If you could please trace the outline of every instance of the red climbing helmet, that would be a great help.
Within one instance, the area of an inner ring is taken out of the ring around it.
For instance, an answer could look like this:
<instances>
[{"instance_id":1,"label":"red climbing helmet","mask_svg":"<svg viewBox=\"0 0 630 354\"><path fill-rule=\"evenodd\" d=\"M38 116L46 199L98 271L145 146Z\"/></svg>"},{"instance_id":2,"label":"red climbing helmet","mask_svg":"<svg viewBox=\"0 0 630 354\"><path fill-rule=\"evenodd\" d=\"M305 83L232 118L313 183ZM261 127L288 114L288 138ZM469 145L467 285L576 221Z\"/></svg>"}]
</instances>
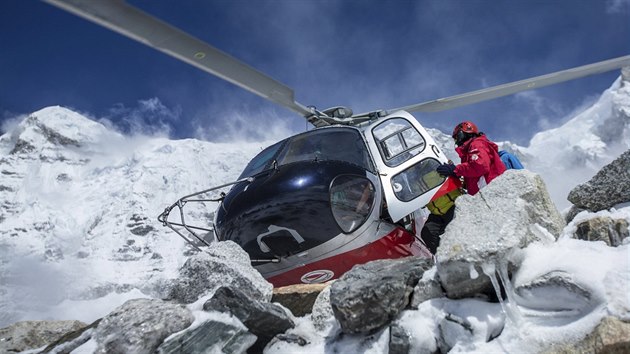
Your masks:
<instances>
[{"instance_id":1,"label":"red climbing helmet","mask_svg":"<svg viewBox=\"0 0 630 354\"><path fill-rule=\"evenodd\" d=\"M454 128L452 135L453 138L456 139L457 135L460 131L465 133L474 134L478 134L478 130L477 126L473 123L469 121L465 121L460 123Z\"/></svg>"},{"instance_id":2,"label":"red climbing helmet","mask_svg":"<svg viewBox=\"0 0 630 354\"><path fill-rule=\"evenodd\" d=\"M453 131L452 136L457 146L461 146L465 142L471 138L479 135L478 129L476 125L469 121L465 121L460 123L455 127Z\"/></svg>"}]
</instances>

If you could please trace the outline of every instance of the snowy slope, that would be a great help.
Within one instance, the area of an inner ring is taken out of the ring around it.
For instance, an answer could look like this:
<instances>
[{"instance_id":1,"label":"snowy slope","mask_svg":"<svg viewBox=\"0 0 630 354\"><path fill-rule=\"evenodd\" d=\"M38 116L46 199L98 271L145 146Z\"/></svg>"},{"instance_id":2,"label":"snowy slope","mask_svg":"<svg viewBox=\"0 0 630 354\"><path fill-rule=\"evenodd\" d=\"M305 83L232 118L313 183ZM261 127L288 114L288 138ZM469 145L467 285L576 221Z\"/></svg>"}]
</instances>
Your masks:
<instances>
[{"instance_id":1,"label":"snowy slope","mask_svg":"<svg viewBox=\"0 0 630 354\"><path fill-rule=\"evenodd\" d=\"M126 137L63 107L48 107L32 114L15 129L0 137L0 222L0 327L19 319L23 310L34 305L44 308L65 298L86 299L98 297L111 292L140 288L147 292L158 291L161 279L174 276L183 259L185 242L158 223L156 217L166 207L183 195L235 180L244 166L265 144L217 144L194 140L172 141L164 138ZM210 216L215 207L211 205L205 212Z\"/></svg>"},{"instance_id":2,"label":"snowy slope","mask_svg":"<svg viewBox=\"0 0 630 354\"><path fill-rule=\"evenodd\" d=\"M521 156L527 168L540 174L546 182L552 198L560 210L564 209L570 205L566 198L570 190L578 184L586 182L602 167L616 158L622 153L630 148L630 72L626 72L623 77L618 78L609 89L607 89L593 105L568 121L560 127L538 133L532 138L528 147L521 147L508 143L503 144Z\"/></svg>"}]
</instances>

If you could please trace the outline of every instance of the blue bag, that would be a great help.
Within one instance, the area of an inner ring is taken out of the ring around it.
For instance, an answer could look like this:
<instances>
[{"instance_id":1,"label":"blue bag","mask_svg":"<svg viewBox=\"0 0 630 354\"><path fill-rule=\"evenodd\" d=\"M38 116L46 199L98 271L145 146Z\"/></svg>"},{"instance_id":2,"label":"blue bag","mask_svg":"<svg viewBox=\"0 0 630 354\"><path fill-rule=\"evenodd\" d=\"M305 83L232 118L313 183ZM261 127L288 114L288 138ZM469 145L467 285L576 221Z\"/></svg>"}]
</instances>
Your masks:
<instances>
[{"instance_id":1,"label":"blue bag","mask_svg":"<svg viewBox=\"0 0 630 354\"><path fill-rule=\"evenodd\" d=\"M504 150L502 150L498 152L500 157L506 168L507 169L524 169L524 167L518 158L514 155Z\"/></svg>"}]
</instances>

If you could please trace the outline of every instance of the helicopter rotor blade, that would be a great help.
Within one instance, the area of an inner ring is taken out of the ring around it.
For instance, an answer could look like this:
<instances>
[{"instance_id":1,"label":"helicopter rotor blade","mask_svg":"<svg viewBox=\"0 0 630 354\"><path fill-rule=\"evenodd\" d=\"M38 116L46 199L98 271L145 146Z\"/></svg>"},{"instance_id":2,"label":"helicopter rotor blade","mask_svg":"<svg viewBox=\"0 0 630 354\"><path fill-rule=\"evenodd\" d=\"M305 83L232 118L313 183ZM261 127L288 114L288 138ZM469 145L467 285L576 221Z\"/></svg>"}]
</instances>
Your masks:
<instances>
[{"instance_id":1,"label":"helicopter rotor blade","mask_svg":"<svg viewBox=\"0 0 630 354\"><path fill-rule=\"evenodd\" d=\"M404 110L410 112L418 111L423 112L436 112L476 103L524 91L543 87L591 75L602 73L627 66L630 66L630 55L612 59L556 72L527 79L504 84L457 95L416 104L393 109L388 109L387 112L393 112L397 110Z\"/></svg>"},{"instance_id":2,"label":"helicopter rotor blade","mask_svg":"<svg viewBox=\"0 0 630 354\"><path fill-rule=\"evenodd\" d=\"M223 79L275 103L283 106L306 117L314 126L329 125L315 117L311 109L295 101L294 92L291 88L266 75L210 45L128 4L123 0L94 1L76 0L43 0L48 3L119 33L165 53L200 69Z\"/></svg>"}]
</instances>

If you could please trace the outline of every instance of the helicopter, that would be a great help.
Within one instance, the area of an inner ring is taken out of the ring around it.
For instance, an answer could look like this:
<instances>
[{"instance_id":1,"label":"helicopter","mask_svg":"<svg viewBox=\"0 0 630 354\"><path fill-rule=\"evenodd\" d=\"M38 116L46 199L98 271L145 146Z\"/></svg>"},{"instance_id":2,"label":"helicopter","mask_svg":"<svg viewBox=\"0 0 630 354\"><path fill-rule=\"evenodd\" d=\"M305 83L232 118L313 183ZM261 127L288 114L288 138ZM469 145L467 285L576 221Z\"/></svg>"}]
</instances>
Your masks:
<instances>
[{"instance_id":1,"label":"helicopter","mask_svg":"<svg viewBox=\"0 0 630 354\"><path fill-rule=\"evenodd\" d=\"M418 236L422 221L422 208L447 190L451 181L435 172L436 167L449 161L433 138L410 112L437 112L630 66L630 55L462 94L397 108L355 114L349 107L337 106L322 110L296 102L291 88L212 46L120 0L100 1L65 0L43 0L48 3L133 39L234 84L302 116L314 128L282 140L264 149L250 161L236 181L184 196L166 208L157 219L200 251L214 242L233 241L248 253L253 266L275 287L304 283L322 283L339 277L356 265L379 259L413 256L433 257ZM204 209L210 202L218 204L208 227L193 226L186 206L199 202Z\"/></svg>"}]
</instances>

